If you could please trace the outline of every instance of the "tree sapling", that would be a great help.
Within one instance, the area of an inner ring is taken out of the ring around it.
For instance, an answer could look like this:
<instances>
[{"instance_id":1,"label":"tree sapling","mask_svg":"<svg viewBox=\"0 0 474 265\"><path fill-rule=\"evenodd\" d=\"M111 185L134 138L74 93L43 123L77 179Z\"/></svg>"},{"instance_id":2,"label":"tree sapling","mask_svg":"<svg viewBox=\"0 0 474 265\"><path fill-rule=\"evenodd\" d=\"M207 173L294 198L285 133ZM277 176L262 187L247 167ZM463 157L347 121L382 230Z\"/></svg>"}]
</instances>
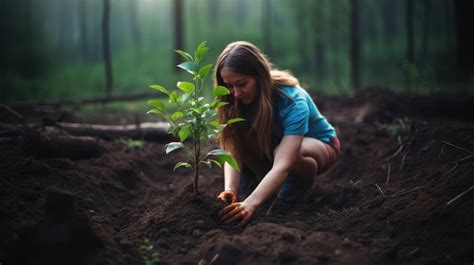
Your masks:
<instances>
[{"instance_id":1,"label":"tree sapling","mask_svg":"<svg viewBox=\"0 0 474 265\"><path fill-rule=\"evenodd\" d=\"M175 165L174 170L181 167L191 168L194 179L193 186L194 194L198 194L198 186L199 168L201 164L205 164L210 167L214 164L220 167L226 162L235 169L239 170L238 164L234 157L229 153L222 149L209 150L207 146L209 140L219 135L226 126L244 120L240 118L229 119L225 124L220 124L216 111L216 109L228 103L219 101L219 97L229 94L229 90L225 87L221 86L217 86L212 89L212 99L206 99L203 92L204 86L204 80L212 68L213 64L208 64L200 67L201 60L209 49L206 45L206 42L201 42L194 53L194 56L181 50L174 51L184 58L186 61L176 66L192 75L193 83L184 81L177 82L177 89L171 91L159 85L152 85L151 88L159 91L167 95L169 104L175 107L173 110L162 101L155 99L149 101L148 104L153 107L148 113L158 114L170 123L170 127L169 132L180 141L176 142L171 142L166 145L166 154L182 148L187 155L187 162L180 162ZM183 143L188 139L192 141L190 147Z\"/></svg>"}]
</instances>

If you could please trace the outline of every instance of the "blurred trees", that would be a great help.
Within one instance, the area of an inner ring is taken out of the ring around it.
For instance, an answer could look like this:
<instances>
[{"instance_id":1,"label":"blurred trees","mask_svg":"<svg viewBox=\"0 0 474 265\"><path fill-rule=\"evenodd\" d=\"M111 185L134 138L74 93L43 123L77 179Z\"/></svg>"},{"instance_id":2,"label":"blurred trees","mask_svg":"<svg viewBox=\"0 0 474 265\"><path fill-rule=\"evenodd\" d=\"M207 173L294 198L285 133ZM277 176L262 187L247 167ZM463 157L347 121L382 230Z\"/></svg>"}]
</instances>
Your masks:
<instances>
[{"instance_id":1,"label":"blurred trees","mask_svg":"<svg viewBox=\"0 0 474 265\"><path fill-rule=\"evenodd\" d=\"M111 59L110 44L110 33L109 29L110 15L110 0L103 0L103 11L102 30L103 52L104 63L105 75L105 93L107 97L110 97L112 93L113 85L112 66L111 62L112 58Z\"/></svg>"},{"instance_id":2,"label":"blurred trees","mask_svg":"<svg viewBox=\"0 0 474 265\"><path fill-rule=\"evenodd\" d=\"M209 58L215 58L230 41L245 40L253 42L269 55L276 68L292 70L307 88L328 93L352 93L358 88L381 86L402 90L411 87L412 92L426 92L458 87L466 89L473 83L473 38L469 28L473 23L473 0L424 0L420 1L366 0L216 0L198 1L186 0L129 0L125 1L110 1L109 26L109 47L110 67L114 72L114 93L135 90L144 90L148 84L158 82L171 86L176 76L174 65L180 62L172 51L176 49L187 49L206 39L211 49ZM2 41L2 70L1 91L3 100L15 100L36 97L41 98L96 95L109 85L107 70L102 59L108 56L104 47L106 39L101 26L105 7L102 1L84 0L26 0L19 2L5 0L0 2Z\"/></svg>"}]
</instances>

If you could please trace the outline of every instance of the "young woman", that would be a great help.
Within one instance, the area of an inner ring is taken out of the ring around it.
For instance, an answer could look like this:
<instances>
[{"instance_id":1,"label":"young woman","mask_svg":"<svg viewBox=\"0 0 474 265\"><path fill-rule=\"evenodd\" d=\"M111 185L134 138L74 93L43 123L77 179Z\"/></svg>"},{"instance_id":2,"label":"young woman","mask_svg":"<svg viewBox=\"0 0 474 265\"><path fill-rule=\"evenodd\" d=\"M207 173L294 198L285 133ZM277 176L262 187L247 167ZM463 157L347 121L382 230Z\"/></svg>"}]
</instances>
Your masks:
<instances>
[{"instance_id":1,"label":"young woman","mask_svg":"<svg viewBox=\"0 0 474 265\"><path fill-rule=\"evenodd\" d=\"M282 199L288 199L295 194L302 194L305 189L311 188L316 175L321 174L335 163L340 151L340 146L335 130L320 113L308 93L299 85L299 81L287 71L279 71L273 68L266 56L255 46L247 41L231 42L218 57L215 73L215 83L228 88L231 93L220 99L229 103L219 109L219 115L222 122L235 117L243 117L246 121L233 124L225 128L219 139L221 147L230 152L238 161L241 168L240 172L225 164L224 169L224 191L219 194L218 198L228 205L220 212L221 218L227 223L240 221L239 225L244 225L249 221L258 207L268 199L278 192L277 196ZM238 201L239 196L242 200Z\"/></svg>"}]
</instances>

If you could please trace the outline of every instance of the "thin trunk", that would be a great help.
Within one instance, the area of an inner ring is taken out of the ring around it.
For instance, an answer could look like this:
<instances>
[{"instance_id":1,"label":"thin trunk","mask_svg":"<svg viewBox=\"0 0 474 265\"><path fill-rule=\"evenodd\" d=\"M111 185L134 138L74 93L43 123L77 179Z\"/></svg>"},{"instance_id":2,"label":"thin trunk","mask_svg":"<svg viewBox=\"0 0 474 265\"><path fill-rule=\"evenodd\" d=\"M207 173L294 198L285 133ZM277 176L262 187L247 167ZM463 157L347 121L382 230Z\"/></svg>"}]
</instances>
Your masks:
<instances>
[{"instance_id":1,"label":"thin trunk","mask_svg":"<svg viewBox=\"0 0 474 265\"><path fill-rule=\"evenodd\" d=\"M271 0L264 0L263 3L263 11L262 18L263 40L263 44L266 54L271 55L272 53L272 44L271 35L272 37L271 30L271 16L272 12L271 10L272 6L271 4Z\"/></svg>"},{"instance_id":2,"label":"thin trunk","mask_svg":"<svg viewBox=\"0 0 474 265\"><path fill-rule=\"evenodd\" d=\"M104 67L105 71L106 91L106 96L109 97L111 96L113 87L112 70L111 60L110 45L109 21L110 13L110 0L103 0L103 10L102 31L103 49Z\"/></svg>"},{"instance_id":3,"label":"thin trunk","mask_svg":"<svg viewBox=\"0 0 474 265\"><path fill-rule=\"evenodd\" d=\"M350 18L351 40L350 52L351 58L351 80L352 86L355 91L359 91L361 88L361 83L360 72L361 74L360 65L360 43L359 20L359 0L351 0L351 20Z\"/></svg>"},{"instance_id":4,"label":"thin trunk","mask_svg":"<svg viewBox=\"0 0 474 265\"><path fill-rule=\"evenodd\" d=\"M429 27L430 23L431 5L431 1L429 0L424 0L423 3L424 14L423 21L423 27L421 43L421 47L420 64L422 65L426 65L427 63L427 55L429 47L429 32L430 28Z\"/></svg>"},{"instance_id":5,"label":"thin trunk","mask_svg":"<svg viewBox=\"0 0 474 265\"><path fill-rule=\"evenodd\" d=\"M218 14L219 8L219 0L208 0L209 8L209 19L210 25L215 26L216 26Z\"/></svg>"},{"instance_id":6,"label":"thin trunk","mask_svg":"<svg viewBox=\"0 0 474 265\"><path fill-rule=\"evenodd\" d=\"M81 0L83 1L79 1L79 19L80 35L81 41L80 39L81 45L82 59L85 60L89 58L88 40L87 15L87 1L85 0Z\"/></svg>"},{"instance_id":7,"label":"thin trunk","mask_svg":"<svg viewBox=\"0 0 474 265\"><path fill-rule=\"evenodd\" d=\"M406 27L406 48L405 65L406 63L405 70L405 87L409 92L411 89L411 84L412 82L411 77L411 73L410 69L414 66L414 39L413 16L413 0L406 0Z\"/></svg>"},{"instance_id":8,"label":"thin trunk","mask_svg":"<svg viewBox=\"0 0 474 265\"><path fill-rule=\"evenodd\" d=\"M454 1L456 25L456 36L457 62L458 78L463 81L473 80L474 76L474 34L472 34L472 25L474 25L474 1L470 0L458 0Z\"/></svg>"},{"instance_id":9,"label":"thin trunk","mask_svg":"<svg viewBox=\"0 0 474 265\"><path fill-rule=\"evenodd\" d=\"M183 32L183 27L182 6L182 1L180 0L175 0L174 3L174 13L175 35L175 49L180 49L180 50L184 49ZM181 60L181 58L177 53L175 56L175 65L176 65L180 64ZM174 67L175 71L178 71L178 68Z\"/></svg>"},{"instance_id":10,"label":"thin trunk","mask_svg":"<svg viewBox=\"0 0 474 265\"><path fill-rule=\"evenodd\" d=\"M339 91L341 82L340 77L340 73L338 60L337 55L339 51L338 39L339 33L338 35L339 18L338 13L338 9L335 1L330 1L330 10L331 21L330 23L331 27L330 38L330 42L332 54L332 64L333 78L335 81L335 85L337 91L338 89Z\"/></svg>"},{"instance_id":11,"label":"thin trunk","mask_svg":"<svg viewBox=\"0 0 474 265\"><path fill-rule=\"evenodd\" d=\"M140 29L138 24L137 11L137 1L139 0L129 0L129 5L130 23L131 37L132 35L134 45L137 52L138 54L141 50L141 38Z\"/></svg>"}]
</instances>

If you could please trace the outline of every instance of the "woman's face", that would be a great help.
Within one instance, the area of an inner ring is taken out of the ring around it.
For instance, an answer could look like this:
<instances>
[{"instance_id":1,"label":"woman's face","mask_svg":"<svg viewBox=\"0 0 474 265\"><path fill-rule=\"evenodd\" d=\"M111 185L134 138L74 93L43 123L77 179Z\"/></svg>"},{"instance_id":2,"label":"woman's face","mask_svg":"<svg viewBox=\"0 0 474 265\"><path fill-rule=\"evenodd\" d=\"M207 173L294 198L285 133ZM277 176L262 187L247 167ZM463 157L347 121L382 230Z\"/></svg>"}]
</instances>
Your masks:
<instances>
[{"instance_id":1,"label":"woman's face","mask_svg":"<svg viewBox=\"0 0 474 265\"><path fill-rule=\"evenodd\" d=\"M237 73L227 68L223 68L220 72L222 78L225 86L229 89L233 96L239 100L244 104L248 104L252 103L255 98L257 94L257 83L256 79L252 76Z\"/></svg>"}]
</instances>

